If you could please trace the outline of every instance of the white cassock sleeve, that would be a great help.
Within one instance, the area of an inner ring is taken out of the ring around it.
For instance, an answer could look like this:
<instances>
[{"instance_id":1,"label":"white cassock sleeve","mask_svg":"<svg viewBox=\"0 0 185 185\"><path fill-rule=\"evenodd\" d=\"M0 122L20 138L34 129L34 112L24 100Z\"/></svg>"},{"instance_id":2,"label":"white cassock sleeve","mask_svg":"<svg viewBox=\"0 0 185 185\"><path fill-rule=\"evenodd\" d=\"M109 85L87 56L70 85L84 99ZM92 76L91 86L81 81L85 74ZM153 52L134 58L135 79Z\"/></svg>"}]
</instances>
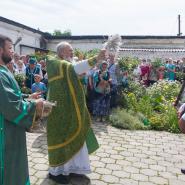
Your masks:
<instances>
[{"instance_id":1,"label":"white cassock sleeve","mask_svg":"<svg viewBox=\"0 0 185 185\"><path fill-rule=\"evenodd\" d=\"M73 63L74 68L75 72L79 75L84 73L88 71L93 67L89 65L88 60L84 60L77 62Z\"/></svg>"},{"instance_id":2,"label":"white cassock sleeve","mask_svg":"<svg viewBox=\"0 0 185 185\"><path fill-rule=\"evenodd\" d=\"M185 103L183 103L178 110L178 113L182 113L185 109Z\"/></svg>"},{"instance_id":3,"label":"white cassock sleeve","mask_svg":"<svg viewBox=\"0 0 185 185\"><path fill-rule=\"evenodd\" d=\"M181 120L182 118L185 122L185 112L181 117Z\"/></svg>"}]
</instances>

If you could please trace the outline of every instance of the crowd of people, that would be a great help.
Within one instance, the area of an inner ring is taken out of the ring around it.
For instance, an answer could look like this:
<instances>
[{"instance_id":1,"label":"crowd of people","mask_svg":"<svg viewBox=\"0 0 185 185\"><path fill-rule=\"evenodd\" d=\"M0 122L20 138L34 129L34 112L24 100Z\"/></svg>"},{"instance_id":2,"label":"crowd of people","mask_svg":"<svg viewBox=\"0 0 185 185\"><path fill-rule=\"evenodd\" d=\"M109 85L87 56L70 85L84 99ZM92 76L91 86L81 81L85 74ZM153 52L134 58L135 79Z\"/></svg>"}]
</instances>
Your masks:
<instances>
[{"instance_id":1,"label":"crowd of people","mask_svg":"<svg viewBox=\"0 0 185 185\"><path fill-rule=\"evenodd\" d=\"M118 86L122 83L124 76L126 77L125 73L121 72L119 66L116 62L116 57L114 54L110 54L107 59L100 64L95 65L95 66L84 73L78 75L85 89L87 102L90 113L94 116L97 121L105 121L110 112L110 108L116 107L115 98L117 94L117 90ZM29 89L30 89L31 93L39 92L41 97L46 99L47 92L48 86L48 76L46 70L46 60L42 60L38 61L35 57L31 57L28 55L24 56L24 55L20 56L16 53L15 53L11 62L7 64L7 67L15 76L19 74L25 76L24 86ZM79 61L74 60L70 62L76 65Z\"/></svg>"},{"instance_id":2,"label":"crowd of people","mask_svg":"<svg viewBox=\"0 0 185 185\"><path fill-rule=\"evenodd\" d=\"M11 62L7 64L7 68L16 76L17 75L22 75L26 78L25 79L23 86L24 86L29 89L31 93L38 92L40 92L41 97L46 98L47 90L47 82L46 65L46 61L44 60L37 61L37 59L28 55L24 55L20 56L19 54L15 53L14 52L13 57Z\"/></svg>"},{"instance_id":3,"label":"crowd of people","mask_svg":"<svg viewBox=\"0 0 185 185\"><path fill-rule=\"evenodd\" d=\"M185 57L181 60L174 60L170 58L164 60L154 61L147 59L138 59L138 66L130 73L126 70L120 67L118 60L115 54L109 54L108 58L100 65L95 67L90 70L85 74L81 76L82 82L84 86L87 98L87 104L90 111L94 118L98 121L105 121L107 116L109 115L110 109L118 106L117 101L119 95L118 91L123 88L129 87L129 80L133 80L138 82L146 87L152 85L159 80L165 79L170 81L179 80L177 75L178 73L185 74Z\"/></svg>"},{"instance_id":4,"label":"crowd of people","mask_svg":"<svg viewBox=\"0 0 185 185\"><path fill-rule=\"evenodd\" d=\"M87 99L87 104L90 111L94 118L98 121L105 121L110 112L110 108L113 108L117 106L116 102L116 98L119 86L122 85L122 81L124 76L124 74L120 69L119 65L116 61L116 56L113 54L109 54L107 60L102 62L101 65L97 65L89 71L86 75L82 77L84 86L85 86Z\"/></svg>"},{"instance_id":5,"label":"crowd of people","mask_svg":"<svg viewBox=\"0 0 185 185\"><path fill-rule=\"evenodd\" d=\"M121 69L118 63L118 60L115 54L109 52L109 56L100 64L95 65L95 66L84 73L78 74L84 87L84 90L86 94L87 105L90 112L96 121L106 121L110 112L110 109L117 106L118 90L121 87L128 87L129 83L128 82L128 71ZM7 66L12 73L16 75L21 74L25 75L25 86L30 89L32 93L36 92L40 92L41 97L46 99L48 84L48 76L46 70L46 60L37 61L35 57L30 57L29 55L23 56L25 55L20 56L16 53L15 53L11 62ZM171 57L163 61L161 59L160 64L150 60L151 59L142 59L138 60L139 64L133 71L132 76L134 80L147 87L153 84L159 80L165 79L173 81L177 79L177 72L185 73L185 57L181 60L173 60ZM77 57L72 57L75 58L70 62L74 64L79 62Z\"/></svg>"},{"instance_id":6,"label":"crowd of people","mask_svg":"<svg viewBox=\"0 0 185 185\"><path fill-rule=\"evenodd\" d=\"M175 80L179 80L177 74L180 73L185 73L185 58L182 58L182 60L173 60L172 58L168 58L163 61L159 61L161 62L157 64L154 60L154 62L149 59L142 59L140 64L138 66L133 72L136 79L138 81L142 84L146 86L152 85L153 84L159 80L163 80L164 79L173 81Z\"/></svg>"}]
</instances>

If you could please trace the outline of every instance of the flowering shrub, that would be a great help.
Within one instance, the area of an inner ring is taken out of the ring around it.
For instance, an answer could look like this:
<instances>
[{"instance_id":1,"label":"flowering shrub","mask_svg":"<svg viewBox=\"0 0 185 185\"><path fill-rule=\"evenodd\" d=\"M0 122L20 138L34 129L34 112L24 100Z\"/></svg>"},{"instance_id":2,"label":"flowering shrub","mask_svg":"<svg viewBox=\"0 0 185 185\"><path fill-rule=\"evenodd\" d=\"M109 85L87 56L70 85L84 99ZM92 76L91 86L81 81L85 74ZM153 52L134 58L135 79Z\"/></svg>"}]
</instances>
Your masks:
<instances>
[{"instance_id":1,"label":"flowering shrub","mask_svg":"<svg viewBox=\"0 0 185 185\"><path fill-rule=\"evenodd\" d=\"M78 60L81 60L86 59L92 57L98 54L100 50L98 49L94 49L87 51L82 51L79 49L75 48L74 51L74 56L78 57Z\"/></svg>"},{"instance_id":2,"label":"flowering shrub","mask_svg":"<svg viewBox=\"0 0 185 185\"><path fill-rule=\"evenodd\" d=\"M150 97L152 98L156 96L156 95L160 95L164 97L163 98L167 101L173 101L174 99L178 94L180 90L180 83L176 81L159 80L158 82L151 86L152 87L147 88L147 92Z\"/></svg>"},{"instance_id":3,"label":"flowering shrub","mask_svg":"<svg viewBox=\"0 0 185 185\"><path fill-rule=\"evenodd\" d=\"M128 73L132 73L134 69L138 66L139 62L139 60L135 58L123 57L125 58L120 58L118 62L119 66L121 69L121 70L126 71L128 71Z\"/></svg>"},{"instance_id":4,"label":"flowering shrub","mask_svg":"<svg viewBox=\"0 0 185 185\"><path fill-rule=\"evenodd\" d=\"M180 132L178 124L178 118L176 109L169 103L165 105L165 107L164 116L166 120L165 124L166 122L165 126L165 130L175 133L179 133Z\"/></svg>"},{"instance_id":5,"label":"flowering shrub","mask_svg":"<svg viewBox=\"0 0 185 185\"><path fill-rule=\"evenodd\" d=\"M151 128L151 129L158 130L164 130L175 133L179 133L180 132L179 128L178 123L177 113L175 109L171 104L169 104L165 105L165 107L164 112L160 113L156 113L152 116L151 116L149 120Z\"/></svg>"},{"instance_id":6,"label":"flowering shrub","mask_svg":"<svg viewBox=\"0 0 185 185\"><path fill-rule=\"evenodd\" d=\"M165 126L164 126L166 121L164 115L163 114L159 114L155 113L152 117L151 116L149 120L151 128L151 129L158 130L164 130Z\"/></svg>"},{"instance_id":7,"label":"flowering shrub","mask_svg":"<svg viewBox=\"0 0 185 185\"><path fill-rule=\"evenodd\" d=\"M162 60L160 58L156 58L152 63L152 66L156 68L158 68L162 66Z\"/></svg>"},{"instance_id":8,"label":"flowering shrub","mask_svg":"<svg viewBox=\"0 0 185 185\"><path fill-rule=\"evenodd\" d=\"M22 74L18 74L14 75L14 76L20 88L22 88L24 85L24 81L25 83L26 76Z\"/></svg>"},{"instance_id":9,"label":"flowering shrub","mask_svg":"<svg viewBox=\"0 0 185 185\"><path fill-rule=\"evenodd\" d=\"M26 76L23 74L18 74L14 75L14 76L20 88L22 93L27 94L31 94L31 89L30 89L25 86L25 82Z\"/></svg>"},{"instance_id":10,"label":"flowering shrub","mask_svg":"<svg viewBox=\"0 0 185 185\"><path fill-rule=\"evenodd\" d=\"M185 78L185 73L181 72L176 72L175 75L176 76L176 80L181 81L183 81Z\"/></svg>"},{"instance_id":11,"label":"flowering shrub","mask_svg":"<svg viewBox=\"0 0 185 185\"><path fill-rule=\"evenodd\" d=\"M163 104L166 104L168 102L174 102L180 90L180 83L176 81L173 81L161 80L159 81L153 85L151 87L147 88L147 93L151 100L151 103L154 108L154 110L161 111L162 111L163 107Z\"/></svg>"},{"instance_id":12,"label":"flowering shrub","mask_svg":"<svg viewBox=\"0 0 185 185\"><path fill-rule=\"evenodd\" d=\"M146 95L146 87L142 86L139 82L131 81L129 81L129 85L127 89L126 87L124 90L125 93L130 94L128 93L133 93L136 97L137 101L138 100L143 96Z\"/></svg>"},{"instance_id":13,"label":"flowering shrub","mask_svg":"<svg viewBox=\"0 0 185 185\"><path fill-rule=\"evenodd\" d=\"M181 86L179 82L175 81L174 82L162 80L156 83L152 86L147 88L142 89L143 87L138 85L138 90L137 87L137 83L133 83L133 87L127 90L127 94L126 94L128 102L128 107L129 111L131 110L136 114L131 114L136 117L138 117L136 115L141 113L147 118L142 120L148 120L147 125L148 123L150 124L150 128L156 130L164 130L172 132L177 133L179 132L178 121L176 110L173 106L172 104L176 98L179 92Z\"/></svg>"},{"instance_id":14,"label":"flowering shrub","mask_svg":"<svg viewBox=\"0 0 185 185\"><path fill-rule=\"evenodd\" d=\"M131 111L132 110L136 113L140 112L141 113L147 117L148 118L150 118L153 113L153 108L151 102L150 102L151 100L149 96L145 95L139 99L137 100L135 95L134 93L130 93L127 95L128 103L129 101L128 106L128 107Z\"/></svg>"}]
</instances>

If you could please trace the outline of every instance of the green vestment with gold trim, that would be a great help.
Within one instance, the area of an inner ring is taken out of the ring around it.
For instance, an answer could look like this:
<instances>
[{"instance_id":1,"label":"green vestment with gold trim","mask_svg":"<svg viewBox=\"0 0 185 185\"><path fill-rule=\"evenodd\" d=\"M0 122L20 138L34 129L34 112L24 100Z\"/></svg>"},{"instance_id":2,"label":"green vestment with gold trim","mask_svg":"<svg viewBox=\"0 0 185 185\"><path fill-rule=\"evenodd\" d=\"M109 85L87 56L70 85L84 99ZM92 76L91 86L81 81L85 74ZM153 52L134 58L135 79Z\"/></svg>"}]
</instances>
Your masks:
<instances>
[{"instance_id":1,"label":"green vestment with gold trim","mask_svg":"<svg viewBox=\"0 0 185 185\"><path fill-rule=\"evenodd\" d=\"M49 56L47 62L47 70L49 86L48 95L48 99L51 101L57 101L57 106L53 108L52 113L49 115L47 125L48 152L50 166L54 167L62 165L69 161L82 147L85 141L86 142L89 153L93 152L98 148L98 144L95 136L91 128L91 120L86 104L85 95L80 81L76 73L72 64L64 60L61 60L55 57Z\"/></svg>"},{"instance_id":2,"label":"green vestment with gold trim","mask_svg":"<svg viewBox=\"0 0 185 185\"><path fill-rule=\"evenodd\" d=\"M28 169L28 165L26 143L26 135L25 131L31 126L35 111L35 104L33 103L24 101L22 97L20 89L14 77L10 71L4 66L0 66L0 185L30 185Z\"/></svg>"}]
</instances>

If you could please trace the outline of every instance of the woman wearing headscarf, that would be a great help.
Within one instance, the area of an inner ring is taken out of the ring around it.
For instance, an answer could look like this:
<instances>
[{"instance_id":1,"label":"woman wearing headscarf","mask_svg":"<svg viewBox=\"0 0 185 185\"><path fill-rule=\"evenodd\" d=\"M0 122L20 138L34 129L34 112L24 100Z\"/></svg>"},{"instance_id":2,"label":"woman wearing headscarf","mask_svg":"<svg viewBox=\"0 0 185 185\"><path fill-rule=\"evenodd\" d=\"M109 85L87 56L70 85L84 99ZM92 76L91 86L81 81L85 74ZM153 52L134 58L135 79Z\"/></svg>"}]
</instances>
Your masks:
<instances>
[{"instance_id":1,"label":"woman wearing headscarf","mask_svg":"<svg viewBox=\"0 0 185 185\"><path fill-rule=\"evenodd\" d=\"M105 121L106 116L110 115L109 114L110 104L110 76L108 70L108 66L107 62L103 62L100 66L100 69L95 72L93 76L94 92L93 110L93 115L96 117L97 121Z\"/></svg>"}]
</instances>

